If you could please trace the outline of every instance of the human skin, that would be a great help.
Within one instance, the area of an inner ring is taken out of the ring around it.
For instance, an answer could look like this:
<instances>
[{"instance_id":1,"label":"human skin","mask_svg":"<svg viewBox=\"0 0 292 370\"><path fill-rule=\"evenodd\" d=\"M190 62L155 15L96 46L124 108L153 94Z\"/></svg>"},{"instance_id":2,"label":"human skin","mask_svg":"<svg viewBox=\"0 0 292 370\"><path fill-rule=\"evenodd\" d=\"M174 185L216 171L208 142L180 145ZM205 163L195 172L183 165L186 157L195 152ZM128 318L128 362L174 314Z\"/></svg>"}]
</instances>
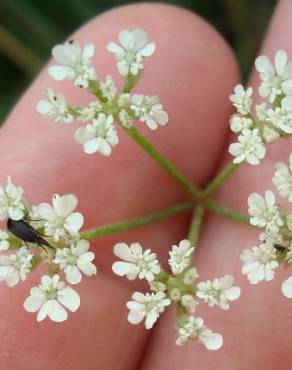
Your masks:
<instances>
[{"instance_id":1,"label":"human skin","mask_svg":"<svg viewBox=\"0 0 292 370\"><path fill-rule=\"evenodd\" d=\"M99 271L95 278L86 278L76 287L81 297L81 308L62 324L48 321L37 323L35 315L24 312L22 305L31 287L37 284L45 270L34 272L25 282L12 289L1 284L0 335L0 369L11 370L130 370L134 369L153 370L177 369L182 370L259 370L286 369L291 359L292 302L282 296L279 285L290 271L279 271L274 281L253 286L241 274L240 251L258 243L257 230L209 215L204 223L194 262L202 279L218 277L228 273L236 275L236 285L242 286L242 297L226 312L208 308L202 304L198 312L204 318L206 325L224 336L224 347L216 352L210 352L197 342L181 347L175 346L174 312L171 308L164 314L151 332L140 326L132 326L126 321L127 311L125 304L134 290L146 286L115 277L111 271L111 265L115 258L112 253L113 243L121 241L137 241L157 252L162 261L166 260L170 246L185 238L190 220L190 215L176 217L133 231L95 241L92 245ZM157 46L155 54L145 62L145 71L136 91L141 93L158 94L170 118L169 125L152 132L138 125L152 143L196 184L203 187L230 158L225 152L230 138L228 134L228 120L232 111L228 96L239 81L238 66L230 50L219 34L204 21L191 13L171 6L142 4L115 9L94 19L73 35L74 39L82 44L89 41L96 45L94 64L102 79L108 73L119 79L114 58L105 49L106 42L116 39L120 29L144 28ZM37 101L44 98L46 86L64 94L67 100L77 104L84 104L92 98L84 91L73 87L70 81L57 83L48 76L47 65L13 110L0 132L0 152L1 184L5 184L7 175L11 175L14 182L24 187L27 200L31 205L50 200L52 194L75 193L79 200L79 209L85 216L87 228L133 217L162 208L188 198L187 194L133 142L120 131L120 143L109 158L84 154L81 146L74 141L72 135L77 126L63 127L42 119L35 109ZM269 147L267 156L259 168L244 164L220 191L217 198L226 205L245 212L248 193L256 191L261 192L272 187L271 179L276 161L288 161L289 139ZM290 41L292 3L286 0L280 2L265 41L262 53L272 55L282 47L292 56ZM253 76L251 84L255 87L258 82Z\"/></svg>"}]
</instances>

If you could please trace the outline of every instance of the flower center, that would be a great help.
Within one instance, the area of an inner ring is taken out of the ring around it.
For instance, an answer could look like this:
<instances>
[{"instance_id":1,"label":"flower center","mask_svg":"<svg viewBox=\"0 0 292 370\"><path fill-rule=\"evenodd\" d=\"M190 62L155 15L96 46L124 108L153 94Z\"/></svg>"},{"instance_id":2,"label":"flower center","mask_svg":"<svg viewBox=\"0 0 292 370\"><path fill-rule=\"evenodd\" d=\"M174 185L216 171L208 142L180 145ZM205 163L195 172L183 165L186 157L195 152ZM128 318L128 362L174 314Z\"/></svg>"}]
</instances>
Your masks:
<instances>
[{"instance_id":1,"label":"flower center","mask_svg":"<svg viewBox=\"0 0 292 370\"><path fill-rule=\"evenodd\" d=\"M56 300L58 296L58 290L54 289L52 289L48 291L47 290L46 295L48 300Z\"/></svg>"}]
</instances>

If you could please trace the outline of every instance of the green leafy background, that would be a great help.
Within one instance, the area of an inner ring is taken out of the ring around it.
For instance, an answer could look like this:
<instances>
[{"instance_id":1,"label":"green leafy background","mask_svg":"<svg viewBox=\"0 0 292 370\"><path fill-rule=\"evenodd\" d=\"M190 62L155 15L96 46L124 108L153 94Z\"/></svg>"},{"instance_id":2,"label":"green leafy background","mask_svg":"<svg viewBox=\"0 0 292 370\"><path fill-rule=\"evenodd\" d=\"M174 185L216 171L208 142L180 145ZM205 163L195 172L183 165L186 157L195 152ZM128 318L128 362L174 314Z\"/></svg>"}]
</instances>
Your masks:
<instances>
[{"instance_id":1,"label":"green leafy background","mask_svg":"<svg viewBox=\"0 0 292 370\"><path fill-rule=\"evenodd\" d=\"M38 72L49 57L52 46L61 41L82 24L96 15L115 6L140 2L138 1L108 0L24 0L0 0L0 122L3 121L8 112L26 87ZM189 9L196 12L212 24L224 36L236 53L240 64L243 80L247 77L274 8L276 0L172 0L163 3L175 4Z\"/></svg>"}]
</instances>

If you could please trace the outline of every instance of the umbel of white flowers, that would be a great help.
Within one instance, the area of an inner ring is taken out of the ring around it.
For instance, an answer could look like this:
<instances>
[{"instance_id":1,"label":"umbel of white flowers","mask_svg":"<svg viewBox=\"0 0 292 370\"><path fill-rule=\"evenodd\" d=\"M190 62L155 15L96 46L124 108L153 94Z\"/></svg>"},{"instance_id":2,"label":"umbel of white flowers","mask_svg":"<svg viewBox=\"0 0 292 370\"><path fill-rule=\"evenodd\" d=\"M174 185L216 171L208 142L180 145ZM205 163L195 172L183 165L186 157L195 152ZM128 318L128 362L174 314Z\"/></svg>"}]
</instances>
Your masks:
<instances>
[{"instance_id":1,"label":"umbel of white flowers","mask_svg":"<svg viewBox=\"0 0 292 370\"><path fill-rule=\"evenodd\" d=\"M266 190L264 198L262 195L255 193L250 194L248 200L250 219L250 223L254 226L261 228L263 230L259 238L261 242L259 246L253 246L252 249L244 249L241 254L241 259L244 263L242 267L242 272L247 275L248 280L253 284L256 284L263 280L268 281L272 280L275 274L275 270L282 264L290 264L292 261L292 215L287 213L284 209L277 205L275 195L271 190ZM282 198L287 198L290 203L292 200L292 154L291 152L289 166L283 163L277 163L275 172L272 180ZM292 276L282 283L282 292L287 298L292 298Z\"/></svg>"},{"instance_id":2,"label":"umbel of white flowers","mask_svg":"<svg viewBox=\"0 0 292 370\"><path fill-rule=\"evenodd\" d=\"M114 273L120 276L126 276L129 280L144 279L149 283L150 292L145 293L139 292L134 292L131 300L126 304L129 310L128 321L132 324L138 324L145 320L145 329L151 329L159 317L171 303L175 303L178 309L177 326L178 337L176 343L180 345L188 341L199 339L207 349L214 350L219 349L223 343L223 339L221 335L206 328L202 319L194 315L199 298L210 306L217 306L226 311L230 308L230 302L239 298L240 294L240 287L233 286L234 280L233 275L226 275L222 278L196 283L198 276L197 269L191 266L191 259L194 248L188 240L183 240L177 245L173 245L169 255L169 265L172 273L168 274L162 268L155 254L149 249L143 250L142 246L138 243L127 244L119 243L114 246L114 254L122 260L113 263L112 269Z\"/></svg>"},{"instance_id":3,"label":"umbel of white flowers","mask_svg":"<svg viewBox=\"0 0 292 370\"><path fill-rule=\"evenodd\" d=\"M165 125L168 121L168 115L163 109L158 97L139 94L131 94L124 88L119 93L112 76L108 75L104 81L98 79L92 60L94 53L94 45L90 43L85 44L83 50L78 43L71 40L63 45L58 45L54 47L52 52L54 59L60 64L49 67L49 75L57 81L72 80L76 86L82 87L94 95L94 101L90 102L88 106L82 107L67 103L64 96L59 93L54 93L51 89L47 89L48 100L40 100L37 105L37 111L42 114L44 118L49 119L61 124L69 124L76 120L87 124L78 128L74 136L76 141L83 146L85 153L90 154L98 152L105 156L109 156L113 149L119 142L117 126L130 128L136 118L144 123L152 130L157 129L159 125ZM136 29L132 31L124 30L119 33L119 45L113 42L108 42L107 49L116 57L118 70L125 80L125 84L130 83L136 85L144 68L144 59L152 55L155 50L155 43L148 43L148 35L142 29Z\"/></svg>"},{"instance_id":4,"label":"umbel of white flowers","mask_svg":"<svg viewBox=\"0 0 292 370\"><path fill-rule=\"evenodd\" d=\"M13 287L21 281L25 281L28 275L42 263L46 264L48 268L48 275L42 276L40 286L31 288L30 295L24 302L24 308L29 312L38 312L36 321L41 321L47 317L54 321L59 322L66 320L68 315L67 310L74 312L80 307L80 299L78 293L61 280L62 274L69 284L77 284L81 282L83 274L90 277L96 274L96 267L92 262L95 257L94 253L89 251L89 242L80 238L79 232L83 224L83 215L75 211L78 202L76 196L72 194L62 195L54 194L52 204L42 203L36 206L29 207L23 197L23 188L13 184L9 176L5 189L0 186L0 220L10 219L16 221L23 220L35 230L40 233L45 233L47 242L55 249L49 249L45 252L37 245L26 243L8 231L0 231L0 281L5 281L9 287Z\"/></svg>"},{"instance_id":5,"label":"umbel of white flowers","mask_svg":"<svg viewBox=\"0 0 292 370\"><path fill-rule=\"evenodd\" d=\"M259 73L261 81L258 91L260 96L267 99L269 101L255 105L255 116L252 115L252 97L253 91L251 87L245 88L240 84L234 87L234 93L230 96L230 100L238 111L230 118L230 124L231 130L239 135L237 143L232 143L229 148L229 152L234 156L234 163L240 163L246 161L252 165L258 165L265 156L266 152L265 144L269 144L274 142L281 137L286 137L292 135L292 62L288 62L287 54L282 49L276 52L274 65L267 56L261 56L256 59L255 64L256 69Z\"/></svg>"}]
</instances>

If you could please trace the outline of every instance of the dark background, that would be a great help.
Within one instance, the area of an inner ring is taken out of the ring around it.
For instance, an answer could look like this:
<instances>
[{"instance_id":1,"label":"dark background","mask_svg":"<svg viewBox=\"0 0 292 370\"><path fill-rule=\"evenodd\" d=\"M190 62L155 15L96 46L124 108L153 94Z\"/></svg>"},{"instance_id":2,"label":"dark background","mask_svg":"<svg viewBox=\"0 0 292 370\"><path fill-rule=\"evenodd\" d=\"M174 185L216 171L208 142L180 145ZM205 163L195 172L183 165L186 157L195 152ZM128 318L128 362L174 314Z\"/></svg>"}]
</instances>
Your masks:
<instances>
[{"instance_id":1,"label":"dark background","mask_svg":"<svg viewBox=\"0 0 292 370\"><path fill-rule=\"evenodd\" d=\"M118 0L21 0L0 0L0 123L26 87L49 58L52 46L60 42L84 22L104 11L115 6L132 3L136 3L140 1ZM234 50L240 63L243 80L247 77L274 8L276 0L173 0L160 2L178 5L197 12L217 29L225 38Z\"/></svg>"}]
</instances>

